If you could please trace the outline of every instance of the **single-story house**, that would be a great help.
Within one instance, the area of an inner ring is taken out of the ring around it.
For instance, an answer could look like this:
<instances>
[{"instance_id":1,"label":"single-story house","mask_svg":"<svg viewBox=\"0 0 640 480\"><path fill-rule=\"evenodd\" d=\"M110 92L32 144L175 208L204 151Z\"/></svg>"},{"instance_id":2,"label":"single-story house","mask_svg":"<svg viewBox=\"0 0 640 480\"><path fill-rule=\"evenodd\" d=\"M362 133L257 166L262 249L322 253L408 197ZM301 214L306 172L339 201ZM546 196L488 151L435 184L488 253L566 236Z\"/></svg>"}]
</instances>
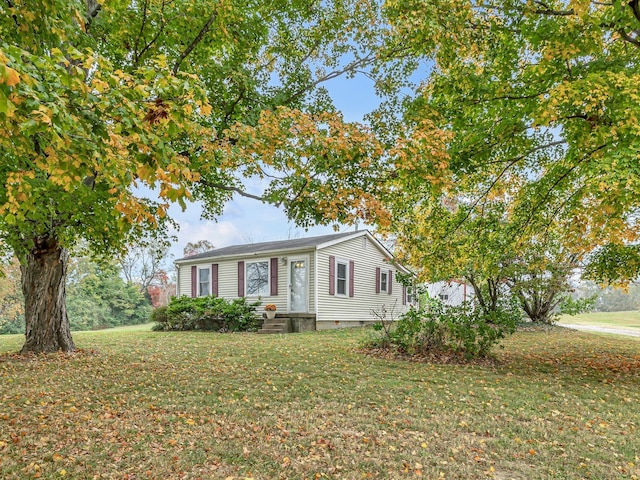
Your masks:
<instances>
[{"instance_id":1,"label":"single-story house","mask_svg":"<svg viewBox=\"0 0 640 480\"><path fill-rule=\"evenodd\" d=\"M213 295L229 299L245 297L250 301L260 301L261 305L276 304L278 317L303 318L306 323L296 322L288 331L335 328L362 325L377 320L372 312L384 309L396 319L415 301L410 292L397 280L396 272L411 273L395 261L392 254L367 230L321 236L224 247L177 260L178 295L197 296Z\"/></svg>"}]
</instances>

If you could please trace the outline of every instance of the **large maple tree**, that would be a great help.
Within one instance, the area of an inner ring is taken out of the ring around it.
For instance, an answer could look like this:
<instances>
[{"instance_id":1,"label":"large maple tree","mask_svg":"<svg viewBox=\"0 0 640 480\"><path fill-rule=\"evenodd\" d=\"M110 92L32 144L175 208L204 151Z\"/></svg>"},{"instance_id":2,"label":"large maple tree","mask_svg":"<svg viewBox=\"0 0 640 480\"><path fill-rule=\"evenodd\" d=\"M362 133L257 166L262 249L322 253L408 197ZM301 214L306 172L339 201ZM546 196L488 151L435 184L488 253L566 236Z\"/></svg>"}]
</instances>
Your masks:
<instances>
[{"instance_id":1,"label":"large maple tree","mask_svg":"<svg viewBox=\"0 0 640 480\"><path fill-rule=\"evenodd\" d=\"M504 215L518 232L509 249L525 248L536 236L549 230L559 236L566 250L580 256L597 251L598 268L591 269L597 277L611 281L632 278L638 274L640 186L640 91L640 8L638 0L606 2L583 0L474 0L454 3L449 0L421 1L391 0L385 4L394 26L393 33L406 40L415 55L434 61L431 73L407 108L406 124L429 121L453 134L447 145L448 161L439 166L440 187L408 198L413 206L452 201L473 212L484 212L495 197L507 197L510 205ZM440 230L440 240L445 240L458 226Z\"/></svg>"},{"instance_id":2,"label":"large maple tree","mask_svg":"<svg viewBox=\"0 0 640 480\"><path fill-rule=\"evenodd\" d=\"M0 235L4 245L18 256L22 266L22 289L25 297L26 339L22 352L73 351L65 303L65 280L69 249L83 238L95 254L109 254L150 230L161 235L168 224L167 210L170 204L196 198L204 203L206 215L215 216L234 193L283 206L288 215L300 224L346 222L360 215L370 221L385 220L377 193L380 176L392 166L381 145L363 125L345 123L322 85L330 79L365 71L389 91L393 78L383 65L392 58L395 74L412 65L402 60L405 45L389 43L375 2L358 1L275 0L130 1L2 0L0 7ZM242 186L247 178L263 178L264 192L246 192ZM145 186L156 189L160 197L152 200L135 193Z\"/></svg>"}]
</instances>

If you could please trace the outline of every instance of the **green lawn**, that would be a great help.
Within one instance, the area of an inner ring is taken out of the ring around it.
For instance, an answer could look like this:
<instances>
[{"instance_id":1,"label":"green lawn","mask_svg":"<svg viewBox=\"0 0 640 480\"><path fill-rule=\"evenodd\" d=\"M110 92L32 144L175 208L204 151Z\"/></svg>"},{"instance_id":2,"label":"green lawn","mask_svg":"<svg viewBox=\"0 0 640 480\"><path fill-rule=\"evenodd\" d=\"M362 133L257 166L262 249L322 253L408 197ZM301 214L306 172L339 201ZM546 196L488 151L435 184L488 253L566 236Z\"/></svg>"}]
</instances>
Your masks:
<instances>
[{"instance_id":1,"label":"green lawn","mask_svg":"<svg viewBox=\"0 0 640 480\"><path fill-rule=\"evenodd\" d=\"M605 327L629 329L640 329L640 311L626 311L624 312L597 312L571 316L566 315L562 316L559 322L561 324L567 324L588 325Z\"/></svg>"},{"instance_id":2,"label":"green lawn","mask_svg":"<svg viewBox=\"0 0 640 480\"><path fill-rule=\"evenodd\" d=\"M594 336L561 328L517 332L495 356L500 363L494 366L444 366L364 357L356 348L369 333L360 329L273 336L250 334L168 333L129 330L74 333L80 354L24 358L10 354L21 347L22 336L0 336L0 479L48 478L185 479L364 479L440 478L459 479L627 479L640 477L640 414L640 342L623 338Z\"/></svg>"}]
</instances>

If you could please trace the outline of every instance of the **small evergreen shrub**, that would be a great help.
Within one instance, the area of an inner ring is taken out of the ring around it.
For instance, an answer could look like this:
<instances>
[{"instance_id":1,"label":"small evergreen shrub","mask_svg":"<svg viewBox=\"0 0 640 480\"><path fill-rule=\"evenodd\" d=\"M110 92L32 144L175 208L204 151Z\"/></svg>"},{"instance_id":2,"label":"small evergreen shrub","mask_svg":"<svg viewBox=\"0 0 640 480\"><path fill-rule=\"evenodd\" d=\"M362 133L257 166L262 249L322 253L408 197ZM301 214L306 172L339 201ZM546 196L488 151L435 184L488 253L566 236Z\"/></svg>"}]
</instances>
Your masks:
<instances>
[{"instance_id":1,"label":"small evergreen shrub","mask_svg":"<svg viewBox=\"0 0 640 480\"><path fill-rule=\"evenodd\" d=\"M245 298L234 299L230 301L222 298L210 296L193 298L183 296L172 298L168 306L155 309L151 316L151 320L155 322L153 329L157 331L181 331L192 330L215 331L255 331L259 326L259 319L256 315L256 309L260 302L248 303Z\"/></svg>"}]
</instances>

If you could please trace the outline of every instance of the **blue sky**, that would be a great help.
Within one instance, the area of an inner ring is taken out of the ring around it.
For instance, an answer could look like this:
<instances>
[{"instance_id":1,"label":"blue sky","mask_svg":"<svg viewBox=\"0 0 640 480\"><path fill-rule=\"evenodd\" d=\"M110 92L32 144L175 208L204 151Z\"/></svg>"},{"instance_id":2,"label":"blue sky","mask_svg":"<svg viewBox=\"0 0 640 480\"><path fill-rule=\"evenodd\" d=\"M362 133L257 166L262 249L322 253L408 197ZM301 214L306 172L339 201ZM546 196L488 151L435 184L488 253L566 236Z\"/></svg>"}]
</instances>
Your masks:
<instances>
[{"instance_id":1,"label":"blue sky","mask_svg":"<svg viewBox=\"0 0 640 480\"><path fill-rule=\"evenodd\" d=\"M298 227L287 219L283 212L274 206L263 204L255 200L236 196L226 207L223 213L216 221L201 220L202 206L198 203L188 204L184 213L177 204L171 207L170 213L180 226L179 230L170 232L178 238L173 244L170 252L174 260L183 256L183 249L187 242L192 242L204 239L209 240L217 248L235 244L261 242L326 234L335 232L332 227L313 227L306 230ZM329 91L337 108L341 110L346 121L362 121L364 115L378 106L380 99L375 95L373 82L362 74L352 79L340 78L328 82L325 86ZM340 231L345 231L355 228L344 226Z\"/></svg>"}]
</instances>

